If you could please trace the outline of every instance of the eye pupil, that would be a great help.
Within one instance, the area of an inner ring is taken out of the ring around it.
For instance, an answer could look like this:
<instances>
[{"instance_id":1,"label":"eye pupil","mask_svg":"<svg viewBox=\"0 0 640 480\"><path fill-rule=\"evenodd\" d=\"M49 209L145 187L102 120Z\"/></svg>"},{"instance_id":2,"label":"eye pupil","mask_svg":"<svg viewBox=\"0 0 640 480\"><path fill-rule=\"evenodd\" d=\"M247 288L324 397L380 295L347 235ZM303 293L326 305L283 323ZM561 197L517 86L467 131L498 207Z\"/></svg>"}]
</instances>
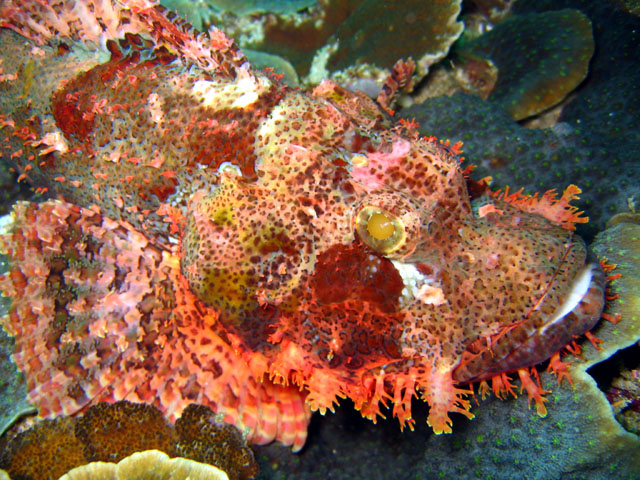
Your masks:
<instances>
[{"instance_id":1,"label":"eye pupil","mask_svg":"<svg viewBox=\"0 0 640 480\"><path fill-rule=\"evenodd\" d=\"M369 219L367 223L367 230L369 234L372 237L378 240L384 240L390 237L394 234L395 230L394 226L391 220L388 216L382 213L374 213Z\"/></svg>"}]
</instances>

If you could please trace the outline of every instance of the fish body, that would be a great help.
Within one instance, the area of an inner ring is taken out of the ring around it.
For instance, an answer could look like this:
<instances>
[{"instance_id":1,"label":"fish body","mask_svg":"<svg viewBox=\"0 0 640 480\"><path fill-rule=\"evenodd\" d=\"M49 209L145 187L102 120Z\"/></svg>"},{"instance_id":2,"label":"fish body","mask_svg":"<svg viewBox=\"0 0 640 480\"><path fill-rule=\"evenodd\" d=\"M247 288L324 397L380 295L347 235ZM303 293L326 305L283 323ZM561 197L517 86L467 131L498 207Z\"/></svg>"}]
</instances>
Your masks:
<instances>
[{"instance_id":1,"label":"fish body","mask_svg":"<svg viewBox=\"0 0 640 480\"><path fill-rule=\"evenodd\" d=\"M286 87L275 77L254 71L238 49L216 29L200 35L152 4L140 1L113 3L86 0L74 2L3 4L2 42L3 95L0 104L5 156L15 162L23 175L59 200L16 206L13 229L1 241L12 265L1 286L15 301L3 325L16 339L16 361L27 377L30 397L43 416L74 413L98 401L130 400L154 403L173 419L190 403L206 404L249 432L250 439L261 444L276 439L297 449L303 445L311 410L332 411L339 398L349 397L365 417L375 420L387 404L403 426L412 426L410 399L417 393L430 405L428 422L436 433L451 432L451 411L471 416L466 385L543 362L597 322L603 306L604 274L572 227L582 219L569 203L580 191L572 186L558 199L551 193L533 197L505 192L471 200L456 151L434 139L420 138L406 125L396 125L372 99L326 80L308 93Z\"/></svg>"}]
</instances>

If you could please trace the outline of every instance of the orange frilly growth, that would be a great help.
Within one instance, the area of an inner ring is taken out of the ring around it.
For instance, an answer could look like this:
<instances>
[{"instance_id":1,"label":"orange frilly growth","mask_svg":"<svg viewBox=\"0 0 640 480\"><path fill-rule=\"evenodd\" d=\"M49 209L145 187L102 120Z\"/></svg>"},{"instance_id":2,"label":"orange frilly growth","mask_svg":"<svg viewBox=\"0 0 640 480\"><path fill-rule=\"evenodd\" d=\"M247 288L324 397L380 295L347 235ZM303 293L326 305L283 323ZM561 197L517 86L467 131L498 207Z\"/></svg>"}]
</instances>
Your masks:
<instances>
[{"instance_id":1,"label":"orange frilly growth","mask_svg":"<svg viewBox=\"0 0 640 480\"><path fill-rule=\"evenodd\" d=\"M541 195L537 193L530 195L523 194L522 189L510 194L508 185L503 191L499 190L492 193L493 197L511 204L526 212L538 214L557 224L566 229L573 230L576 223L587 223L589 219L583 216L583 212L579 211L578 208L570 204L571 200L579 199L579 194L582 192L580 188L572 184L567 187L560 198L558 199L555 190L549 190Z\"/></svg>"}]
</instances>

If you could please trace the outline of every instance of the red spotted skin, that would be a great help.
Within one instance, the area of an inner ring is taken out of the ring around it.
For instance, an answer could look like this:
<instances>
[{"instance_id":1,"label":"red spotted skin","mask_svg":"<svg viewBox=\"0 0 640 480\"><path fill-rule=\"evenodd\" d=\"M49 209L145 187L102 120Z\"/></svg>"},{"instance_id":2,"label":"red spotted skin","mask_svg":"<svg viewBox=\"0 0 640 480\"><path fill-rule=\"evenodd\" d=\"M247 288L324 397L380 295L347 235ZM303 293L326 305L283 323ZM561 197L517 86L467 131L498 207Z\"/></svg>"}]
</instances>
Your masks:
<instances>
[{"instance_id":1,"label":"red spotted skin","mask_svg":"<svg viewBox=\"0 0 640 480\"><path fill-rule=\"evenodd\" d=\"M157 263L145 266L145 284L155 292L153 299L137 296L132 308L140 315L127 364L147 380L134 397L155 403L173 417L194 399L226 413L237 425L251 425L254 441L278 440L301 447L310 409L324 412L346 395L366 417L376 419L380 404L392 402L401 425L412 425L410 401L416 390L431 408L428 422L437 433L451 431L450 411L471 415L464 385L542 362L592 326L602 311L602 273L591 265L584 242L572 232L573 210L564 199L486 196L472 204L456 153L434 139L418 138L405 126L395 126L372 100L326 81L307 94L251 70L237 50L217 35L213 57L205 58L188 44L191 32L165 19L158 8L121 11L137 29L109 40L100 54L80 62L73 43L61 50L45 44L40 55L28 54L32 75L43 75L49 88L26 88L30 78L18 75L0 106L8 140L4 151L32 181L65 200L64 207L40 207L42 222L61 217L53 231L60 235L69 229L94 241L96 250L114 262L123 279L136 274L136 262L123 262L128 250L151 249L159 255ZM100 349L91 351L93 330L86 324L76 336L54 331L45 347L71 350L87 364L90 357L101 366L101 382L123 366ZM127 388L115 386L105 397L90 383L73 387L78 408L101 399L130 398ZM28 262L15 253L25 239L4 239L5 249L14 252L14 276L2 280L18 296ZM203 384L208 375L225 382L234 393L220 403ZM157 387L176 370L192 374L182 387L170 393ZM22 319L15 310L7 322L17 337L28 320L51 332L46 320ZM73 319L80 309L76 297L57 302L58 314ZM1 42L25 52L34 46L5 29ZM377 231L372 220L377 213L394 224L392 236ZM208 364L188 344L216 345ZM81 374L51 360L40 369L62 370L69 379ZM16 220L25 230L39 208L32 205ZM126 319L114 313L104 328L119 331ZM296 408L306 413L287 423L283 419ZM76 217L92 219L75 227L64 223ZM57 265L48 274L70 282ZM34 378L32 397L37 402L42 395ZM55 259L42 250L42 264L49 265ZM52 239L38 231L33 234L43 244ZM251 384L251 397L234 390ZM111 289L125 289L117 274ZM7 55L5 68L21 63ZM108 293L93 292L93 305ZM28 89L31 102L18 94ZM61 252L76 248L64 242ZM27 376L39 374L25 365ZM24 155L9 155L22 146ZM107 244L116 257L103 253ZM14 22L12 29L29 34ZM66 408L64 393L58 401Z\"/></svg>"}]
</instances>

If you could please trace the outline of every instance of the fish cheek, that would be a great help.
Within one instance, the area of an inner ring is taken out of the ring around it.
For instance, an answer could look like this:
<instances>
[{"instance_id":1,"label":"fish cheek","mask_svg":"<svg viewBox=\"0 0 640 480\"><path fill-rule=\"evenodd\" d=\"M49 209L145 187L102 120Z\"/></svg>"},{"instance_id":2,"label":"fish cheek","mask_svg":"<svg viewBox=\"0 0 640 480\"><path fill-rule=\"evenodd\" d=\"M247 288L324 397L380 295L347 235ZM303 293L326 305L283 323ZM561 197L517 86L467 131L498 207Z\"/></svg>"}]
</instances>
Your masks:
<instances>
[{"instance_id":1,"label":"fish cheek","mask_svg":"<svg viewBox=\"0 0 640 480\"><path fill-rule=\"evenodd\" d=\"M392 313L397 311L399 298L404 286L402 278L389 260L378 256L358 243L351 245L334 245L318 255L313 275L310 281L310 286L316 301L322 304L329 304L350 301L367 303L369 308L385 313Z\"/></svg>"},{"instance_id":2,"label":"fish cheek","mask_svg":"<svg viewBox=\"0 0 640 480\"><path fill-rule=\"evenodd\" d=\"M246 217L252 215L251 203L246 200L246 191L233 182L221 184L213 194L192 199L188 218L183 239L181 267L191 289L201 301L219 311L223 322L239 323L244 312L257 308L256 291L259 274L257 267L260 258L259 245L253 242L253 237L249 231Z\"/></svg>"},{"instance_id":3,"label":"fish cheek","mask_svg":"<svg viewBox=\"0 0 640 480\"><path fill-rule=\"evenodd\" d=\"M401 358L400 340L404 314L399 302L404 286L402 278L390 260L379 256L358 242L349 245L337 244L331 246L317 255L315 267L309 282L310 301L307 313L310 323L305 334L312 342L319 358L327 363L327 367L333 369L344 368L351 371L363 369L367 370Z\"/></svg>"},{"instance_id":4,"label":"fish cheek","mask_svg":"<svg viewBox=\"0 0 640 480\"><path fill-rule=\"evenodd\" d=\"M187 279L191 289L201 301L221 312L223 319L237 319L243 311L254 309L257 305L255 298L255 286L257 282L257 272L250 259L246 259L240 250L233 245L236 236L230 233L222 227L211 227L218 234L207 233L194 222L190 221L187 226L184 241L184 247L181 265L183 274ZM221 241L227 236L229 241Z\"/></svg>"}]
</instances>

